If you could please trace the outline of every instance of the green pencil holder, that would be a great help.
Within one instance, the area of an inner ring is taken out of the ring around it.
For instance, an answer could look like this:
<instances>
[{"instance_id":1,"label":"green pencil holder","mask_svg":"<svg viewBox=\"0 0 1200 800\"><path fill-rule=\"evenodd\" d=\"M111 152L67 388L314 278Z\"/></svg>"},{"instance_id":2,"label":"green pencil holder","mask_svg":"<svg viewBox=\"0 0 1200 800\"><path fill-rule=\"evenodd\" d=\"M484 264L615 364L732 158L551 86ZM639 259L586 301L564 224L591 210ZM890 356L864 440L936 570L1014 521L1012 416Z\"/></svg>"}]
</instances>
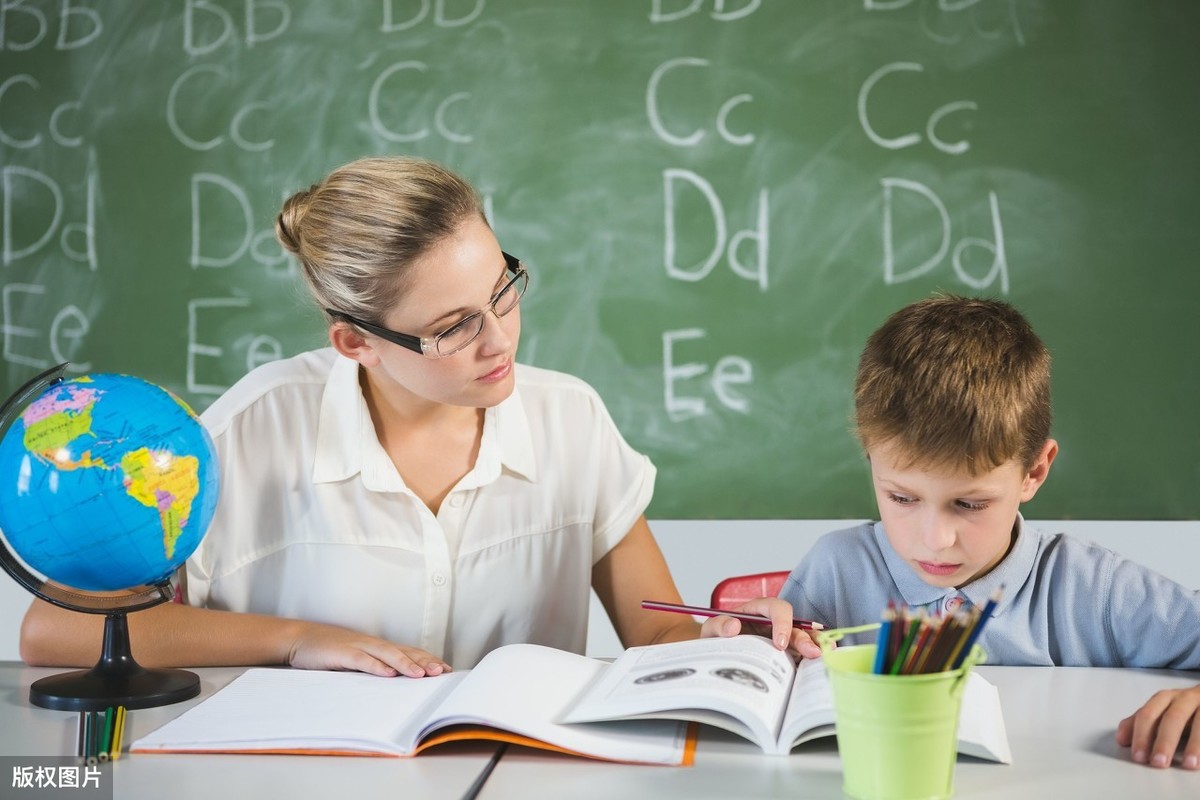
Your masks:
<instances>
[{"instance_id":1,"label":"green pencil holder","mask_svg":"<svg viewBox=\"0 0 1200 800\"><path fill-rule=\"evenodd\" d=\"M939 673L900 676L873 674L876 645L859 645L836 648L831 646L845 635L879 628L877 624L820 632L817 637L830 679L835 709L838 747L843 767L843 792L855 800L932 800L952 797L957 750L957 729L963 691L969 671L987 658L985 652L976 644L958 669Z\"/></svg>"}]
</instances>

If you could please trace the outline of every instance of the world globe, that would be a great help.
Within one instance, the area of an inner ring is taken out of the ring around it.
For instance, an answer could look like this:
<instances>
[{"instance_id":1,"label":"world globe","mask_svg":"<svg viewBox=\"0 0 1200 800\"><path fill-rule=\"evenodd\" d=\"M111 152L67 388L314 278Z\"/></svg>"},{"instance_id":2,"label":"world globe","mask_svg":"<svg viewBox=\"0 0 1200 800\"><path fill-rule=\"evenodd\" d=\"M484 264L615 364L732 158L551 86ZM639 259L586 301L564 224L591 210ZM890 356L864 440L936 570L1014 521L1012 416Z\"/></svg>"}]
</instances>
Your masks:
<instances>
[{"instance_id":1,"label":"world globe","mask_svg":"<svg viewBox=\"0 0 1200 800\"><path fill-rule=\"evenodd\" d=\"M193 695L195 675L177 670L142 670L129 653L125 615L172 599L171 578L201 542L213 516L219 496L218 462L212 440L193 411L183 401L162 387L130 375L99 373L64 380L65 363L34 378L0 407L0 563L20 583L43 600L75 611L106 615L104 653L92 673L74 673L55 690L30 690L33 703L56 708L92 708L112 700L136 709Z\"/></svg>"},{"instance_id":2,"label":"world globe","mask_svg":"<svg viewBox=\"0 0 1200 800\"><path fill-rule=\"evenodd\" d=\"M0 528L12 548L27 564L56 582L84 590L115 590L156 583L170 576L197 547L212 518L218 497L218 476L213 442L190 407L163 388L129 375L96 374L53 383L23 409L0 442Z\"/></svg>"}]
</instances>

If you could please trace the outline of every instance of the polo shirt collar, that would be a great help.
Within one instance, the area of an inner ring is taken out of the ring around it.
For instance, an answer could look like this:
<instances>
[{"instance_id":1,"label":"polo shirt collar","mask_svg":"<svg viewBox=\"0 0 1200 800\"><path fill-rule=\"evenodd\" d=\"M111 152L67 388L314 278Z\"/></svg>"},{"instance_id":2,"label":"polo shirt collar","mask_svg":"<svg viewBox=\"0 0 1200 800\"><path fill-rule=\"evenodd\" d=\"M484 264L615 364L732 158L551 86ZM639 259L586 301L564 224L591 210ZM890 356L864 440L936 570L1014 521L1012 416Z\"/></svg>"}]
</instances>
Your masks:
<instances>
[{"instance_id":1,"label":"polo shirt collar","mask_svg":"<svg viewBox=\"0 0 1200 800\"><path fill-rule=\"evenodd\" d=\"M1038 550L1038 537L1026 532L1023 517L1018 513L1015 524L1016 540L1009 554L986 575L957 590L975 606L982 608L996 589L1003 584L1004 591L991 615L999 616L1012 605L1012 601L1033 570ZM906 604L910 606L923 606L939 601L953 590L936 587L924 582L907 562L896 553L887 538L882 522L876 522L873 527L874 536L889 571Z\"/></svg>"},{"instance_id":2,"label":"polo shirt collar","mask_svg":"<svg viewBox=\"0 0 1200 800\"><path fill-rule=\"evenodd\" d=\"M366 488L377 491L404 491L404 484L379 442L359 382L358 363L338 354L330 371L323 394L318 425L315 457L312 477L314 483L327 483L347 480L361 472ZM475 466L463 479L457 488L467 489L487 484L496 479L503 468L534 482L537 478L537 467L529 421L517 387L514 392L497 406L486 410L480 450Z\"/></svg>"}]
</instances>

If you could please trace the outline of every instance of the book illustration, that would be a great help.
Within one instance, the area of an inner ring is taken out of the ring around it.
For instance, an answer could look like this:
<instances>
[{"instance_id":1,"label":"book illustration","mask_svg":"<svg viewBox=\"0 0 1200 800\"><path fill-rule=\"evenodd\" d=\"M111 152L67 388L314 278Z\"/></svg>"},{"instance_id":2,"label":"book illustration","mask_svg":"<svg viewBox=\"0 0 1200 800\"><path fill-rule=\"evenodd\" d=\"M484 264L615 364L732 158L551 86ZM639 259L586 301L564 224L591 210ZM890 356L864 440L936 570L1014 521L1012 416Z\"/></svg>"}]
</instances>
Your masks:
<instances>
[{"instance_id":1,"label":"book illustration","mask_svg":"<svg viewBox=\"0 0 1200 800\"><path fill-rule=\"evenodd\" d=\"M800 661L798 667L787 654L777 650L768 640L753 635L722 639L703 639L629 649L582 692L562 720L569 722L639 719L673 719L694 721L722 728L756 743L765 753L785 755L802 742L836 734L832 689L822 659ZM965 689L959 727L958 752L1003 763L1012 763L997 690L977 673L971 672ZM663 674L675 675L672 679L651 680Z\"/></svg>"}]
</instances>

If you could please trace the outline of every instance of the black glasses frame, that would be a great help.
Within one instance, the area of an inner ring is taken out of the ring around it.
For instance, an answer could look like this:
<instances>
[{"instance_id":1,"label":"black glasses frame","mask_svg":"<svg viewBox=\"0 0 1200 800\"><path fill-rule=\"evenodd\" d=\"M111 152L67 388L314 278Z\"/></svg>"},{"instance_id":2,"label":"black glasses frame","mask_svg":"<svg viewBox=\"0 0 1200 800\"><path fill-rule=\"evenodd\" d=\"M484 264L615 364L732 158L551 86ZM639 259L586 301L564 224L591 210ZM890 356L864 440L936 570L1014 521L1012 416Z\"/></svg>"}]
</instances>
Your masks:
<instances>
[{"instance_id":1,"label":"black glasses frame","mask_svg":"<svg viewBox=\"0 0 1200 800\"><path fill-rule=\"evenodd\" d=\"M459 352L477 338L482 329L482 318L486 313L495 312L495 306L501 296L523 277L528 278L528 270L518 258L502 251L507 271L513 273L513 277L498 291L493 295L489 303L474 313L463 318L445 330L431 337L420 337L395 331L360 319L352 315L329 308L324 309L331 317L345 321L380 338L430 358L441 358ZM480 317L480 327L470 339L454 350L448 353L441 353L438 348L438 342L446 333L476 316ZM522 291L512 307L516 306L524 292Z\"/></svg>"}]
</instances>

